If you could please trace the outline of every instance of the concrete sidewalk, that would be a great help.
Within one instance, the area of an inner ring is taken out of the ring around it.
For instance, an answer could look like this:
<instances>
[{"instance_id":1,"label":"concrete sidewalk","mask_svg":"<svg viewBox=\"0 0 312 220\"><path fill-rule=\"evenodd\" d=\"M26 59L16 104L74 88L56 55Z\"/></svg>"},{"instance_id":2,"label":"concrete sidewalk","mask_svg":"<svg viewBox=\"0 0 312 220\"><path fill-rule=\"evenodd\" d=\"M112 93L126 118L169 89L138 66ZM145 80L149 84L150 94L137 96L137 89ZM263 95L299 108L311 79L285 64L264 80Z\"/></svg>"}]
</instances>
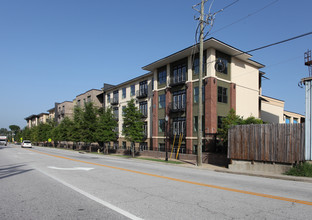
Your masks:
<instances>
[{"instance_id":1,"label":"concrete sidewalk","mask_svg":"<svg viewBox=\"0 0 312 220\"><path fill-rule=\"evenodd\" d=\"M254 176L268 178L274 179L278 179L292 181L296 181L307 182L312 183L312 178L308 177L289 176L287 175L273 173L267 172L245 171L247 172L241 171L234 171L227 168L213 165L209 164L202 164L202 166L201 167L195 166L197 165L191 162L187 162L184 164L179 164L176 166L181 166L199 169L204 169L213 171L218 172L233 174L242 175Z\"/></svg>"}]
</instances>

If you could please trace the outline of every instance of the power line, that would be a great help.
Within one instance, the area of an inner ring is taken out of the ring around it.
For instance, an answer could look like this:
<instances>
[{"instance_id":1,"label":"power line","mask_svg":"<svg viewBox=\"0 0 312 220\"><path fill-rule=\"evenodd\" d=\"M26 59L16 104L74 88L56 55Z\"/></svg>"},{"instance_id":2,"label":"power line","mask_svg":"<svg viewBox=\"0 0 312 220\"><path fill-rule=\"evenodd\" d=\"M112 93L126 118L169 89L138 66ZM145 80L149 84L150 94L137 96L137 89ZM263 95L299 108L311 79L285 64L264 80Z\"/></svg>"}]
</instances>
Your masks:
<instances>
[{"instance_id":1,"label":"power line","mask_svg":"<svg viewBox=\"0 0 312 220\"><path fill-rule=\"evenodd\" d=\"M207 36L211 35L224 29L233 25L242 21L242 20L246 20L245 19L250 17L258 13L274 4L280 0L276 0L272 2L256 11L247 15L248 16L245 16L227 25L213 32L208 34Z\"/></svg>"},{"instance_id":2,"label":"power line","mask_svg":"<svg viewBox=\"0 0 312 220\"><path fill-rule=\"evenodd\" d=\"M312 34L312 32L310 32L300 35L284 40L274 43L264 46L257 48L244 52L234 55L232 56L237 56L248 53L263 49L273 46L283 43L297 39L302 37L307 36Z\"/></svg>"}]
</instances>

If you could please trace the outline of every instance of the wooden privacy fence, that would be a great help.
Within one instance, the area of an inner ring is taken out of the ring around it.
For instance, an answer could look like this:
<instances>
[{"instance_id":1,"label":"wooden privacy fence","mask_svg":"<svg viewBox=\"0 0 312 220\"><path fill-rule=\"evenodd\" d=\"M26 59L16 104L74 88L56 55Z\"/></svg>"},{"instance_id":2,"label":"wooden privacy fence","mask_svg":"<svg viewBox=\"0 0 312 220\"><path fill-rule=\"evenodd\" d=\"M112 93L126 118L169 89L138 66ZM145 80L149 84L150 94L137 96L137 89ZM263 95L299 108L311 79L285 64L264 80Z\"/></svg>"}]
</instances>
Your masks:
<instances>
[{"instance_id":1,"label":"wooden privacy fence","mask_svg":"<svg viewBox=\"0 0 312 220\"><path fill-rule=\"evenodd\" d=\"M305 145L304 141L305 137L304 123L300 124L281 124L243 125L235 126L229 129L228 136L228 158L240 160L259 161L287 163L293 163L303 161L305 160Z\"/></svg>"}]
</instances>

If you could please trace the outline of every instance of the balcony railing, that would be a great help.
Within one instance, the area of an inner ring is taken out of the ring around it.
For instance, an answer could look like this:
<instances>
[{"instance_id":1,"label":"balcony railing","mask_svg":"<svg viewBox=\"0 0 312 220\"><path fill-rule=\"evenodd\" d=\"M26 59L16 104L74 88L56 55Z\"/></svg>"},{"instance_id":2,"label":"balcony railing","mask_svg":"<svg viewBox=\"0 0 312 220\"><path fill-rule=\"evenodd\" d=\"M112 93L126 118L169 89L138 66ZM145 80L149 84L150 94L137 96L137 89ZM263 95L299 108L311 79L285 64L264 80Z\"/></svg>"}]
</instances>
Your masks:
<instances>
[{"instance_id":1,"label":"balcony railing","mask_svg":"<svg viewBox=\"0 0 312 220\"><path fill-rule=\"evenodd\" d=\"M112 105L116 105L119 104L119 99L117 97L113 97L113 99L112 99L110 104Z\"/></svg>"},{"instance_id":2,"label":"balcony railing","mask_svg":"<svg viewBox=\"0 0 312 220\"><path fill-rule=\"evenodd\" d=\"M141 89L136 92L136 96L138 99L145 98L148 96L148 90L146 89Z\"/></svg>"},{"instance_id":3,"label":"balcony railing","mask_svg":"<svg viewBox=\"0 0 312 220\"><path fill-rule=\"evenodd\" d=\"M179 140L180 135L184 135L182 137L182 140L185 140L186 134L186 129L180 130L182 129L177 130L173 129L170 129L169 134L170 139L174 139L175 136L176 141Z\"/></svg>"},{"instance_id":4,"label":"balcony railing","mask_svg":"<svg viewBox=\"0 0 312 220\"><path fill-rule=\"evenodd\" d=\"M172 102L170 103L169 104L169 109L171 113L181 112L185 112L186 110L186 104L183 102Z\"/></svg>"},{"instance_id":5,"label":"balcony railing","mask_svg":"<svg viewBox=\"0 0 312 220\"><path fill-rule=\"evenodd\" d=\"M147 111L141 111L142 117L143 118L147 118L148 116L148 115Z\"/></svg>"},{"instance_id":6,"label":"balcony railing","mask_svg":"<svg viewBox=\"0 0 312 220\"><path fill-rule=\"evenodd\" d=\"M170 84L171 88L173 86L184 85L186 81L186 78L184 74L181 75L172 77L171 76Z\"/></svg>"}]
</instances>

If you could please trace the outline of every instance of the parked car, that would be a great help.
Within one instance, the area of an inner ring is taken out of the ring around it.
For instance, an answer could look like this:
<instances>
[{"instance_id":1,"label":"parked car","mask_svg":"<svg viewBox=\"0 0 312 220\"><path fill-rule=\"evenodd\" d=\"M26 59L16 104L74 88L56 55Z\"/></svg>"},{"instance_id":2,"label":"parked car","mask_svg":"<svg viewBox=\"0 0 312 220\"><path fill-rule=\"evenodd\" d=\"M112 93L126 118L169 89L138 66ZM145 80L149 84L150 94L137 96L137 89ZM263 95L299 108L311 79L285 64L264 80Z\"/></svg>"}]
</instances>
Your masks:
<instances>
[{"instance_id":1,"label":"parked car","mask_svg":"<svg viewBox=\"0 0 312 220\"><path fill-rule=\"evenodd\" d=\"M32 144L31 141L27 140L24 140L21 145L22 148L29 147L27 148L32 148Z\"/></svg>"}]
</instances>

